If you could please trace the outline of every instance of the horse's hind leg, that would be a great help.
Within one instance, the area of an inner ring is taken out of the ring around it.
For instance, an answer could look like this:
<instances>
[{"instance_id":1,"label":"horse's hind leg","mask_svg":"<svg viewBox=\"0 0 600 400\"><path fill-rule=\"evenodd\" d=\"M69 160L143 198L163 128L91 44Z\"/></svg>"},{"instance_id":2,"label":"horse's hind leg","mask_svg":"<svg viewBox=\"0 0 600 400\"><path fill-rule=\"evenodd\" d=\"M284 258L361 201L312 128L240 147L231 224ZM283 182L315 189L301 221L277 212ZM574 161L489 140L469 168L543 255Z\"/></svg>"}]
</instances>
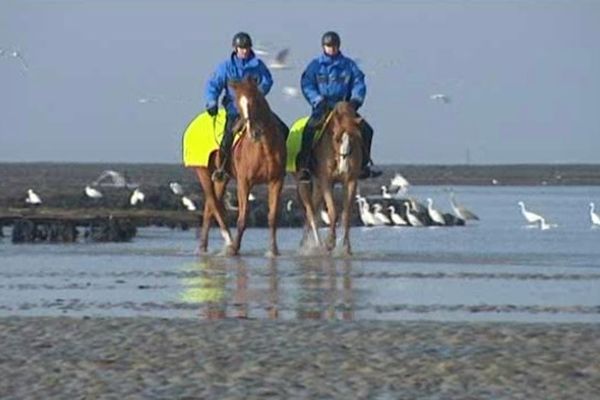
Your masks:
<instances>
[{"instance_id":1,"label":"horse's hind leg","mask_svg":"<svg viewBox=\"0 0 600 400\"><path fill-rule=\"evenodd\" d=\"M195 168L196 172L203 189L205 197L205 203L203 215L203 221L200 244L200 249L203 253L207 251L208 243L208 235L213 216L214 216L218 223L223 237L226 243L226 246L230 246L232 242L231 235L224 219L224 210L216 195L208 169L204 168Z\"/></svg>"},{"instance_id":2,"label":"horse's hind leg","mask_svg":"<svg viewBox=\"0 0 600 400\"><path fill-rule=\"evenodd\" d=\"M320 238L318 232L318 228L315 215L315 210L312 202L310 185L299 183L297 183L297 188L298 196L300 200L304 207L305 221L305 229L303 241L306 237L306 234L309 230L313 234L316 245L320 247L321 243Z\"/></svg>"},{"instance_id":3,"label":"horse's hind leg","mask_svg":"<svg viewBox=\"0 0 600 400\"><path fill-rule=\"evenodd\" d=\"M268 217L268 222L270 231L271 241L271 254L274 256L279 255L279 253L276 239L277 219L279 204L280 196L283 185L283 179L278 180L269 182L268 193L269 210Z\"/></svg>"}]
</instances>

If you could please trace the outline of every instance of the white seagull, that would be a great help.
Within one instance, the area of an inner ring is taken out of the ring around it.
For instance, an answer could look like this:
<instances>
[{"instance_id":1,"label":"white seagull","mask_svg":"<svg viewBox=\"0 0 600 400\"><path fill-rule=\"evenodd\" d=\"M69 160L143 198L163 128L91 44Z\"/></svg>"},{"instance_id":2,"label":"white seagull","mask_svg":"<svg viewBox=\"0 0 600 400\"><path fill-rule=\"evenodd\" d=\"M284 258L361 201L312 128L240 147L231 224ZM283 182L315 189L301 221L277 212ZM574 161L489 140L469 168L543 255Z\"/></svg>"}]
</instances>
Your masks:
<instances>
[{"instance_id":1,"label":"white seagull","mask_svg":"<svg viewBox=\"0 0 600 400\"><path fill-rule=\"evenodd\" d=\"M433 201L431 198L427 198L428 207L427 208L429 217L430 217L433 222L439 225L445 225L445 221L443 216L439 211L434 208L433 207Z\"/></svg>"},{"instance_id":2,"label":"white seagull","mask_svg":"<svg viewBox=\"0 0 600 400\"><path fill-rule=\"evenodd\" d=\"M269 68L274 69L290 69L289 65L286 64L286 60L289 54L289 50L288 48L284 48L277 53L275 57L269 64Z\"/></svg>"},{"instance_id":3,"label":"white seagull","mask_svg":"<svg viewBox=\"0 0 600 400\"><path fill-rule=\"evenodd\" d=\"M545 218L540 215L527 210L523 201L519 201L518 204L520 206L522 214L527 221L528 223L533 224L541 224L539 225L545 224Z\"/></svg>"},{"instance_id":4,"label":"white seagull","mask_svg":"<svg viewBox=\"0 0 600 400\"><path fill-rule=\"evenodd\" d=\"M600 217L595 211L595 204L592 202L589 203L590 209L590 217L592 225L593 226L600 226Z\"/></svg>"},{"instance_id":5,"label":"white seagull","mask_svg":"<svg viewBox=\"0 0 600 400\"><path fill-rule=\"evenodd\" d=\"M194 211L197 209L193 201L187 197L186 196L182 196L181 201L185 208L190 211Z\"/></svg>"},{"instance_id":6,"label":"white seagull","mask_svg":"<svg viewBox=\"0 0 600 400\"><path fill-rule=\"evenodd\" d=\"M169 185L170 188L174 195L183 195L184 191L182 185L177 182L170 182Z\"/></svg>"},{"instance_id":7,"label":"white seagull","mask_svg":"<svg viewBox=\"0 0 600 400\"><path fill-rule=\"evenodd\" d=\"M37 205L42 203L42 201L38 194L35 193L32 189L28 189L28 195L26 199L25 200L26 203L34 205Z\"/></svg>"},{"instance_id":8,"label":"white seagull","mask_svg":"<svg viewBox=\"0 0 600 400\"><path fill-rule=\"evenodd\" d=\"M407 222L397 213L396 214L395 207L391 205L387 207L390 212L390 216L393 223L397 226L406 226Z\"/></svg>"},{"instance_id":9,"label":"white seagull","mask_svg":"<svg viewBox=\"0 0 600 400\"><path fill-rule=\"evenodd\" d=\"M90 198L94 199L98 199L103 197L102 193L96 189L91 187L92 186L87 185L84 190L86 195Z\"/></svg>"},{"instance_id":10,"label":"white seagull","mask_svg":"<svg viewBox=\"0 0 600 400\"><path fill-rule=\"evenodd\" d=\"M434 100L438 100L442 101L446 104L451 102L451 101L450 97L446 95L441 93L436 93L438 94L432 94L430 97L430 99Z\"/></svg>"},{"instance_id":11,"label":"white seagull","mask_svg":"<svg viewBox=\"0 0 600 400\"><path fill-rule=\"evenodd\" d=\"M467 220L479 220L479 217L475 214L470 211L463 206L457 203L456 201L454 192L450 191L450 200L451 206L455 214L460 218L466 221Z\"/></svg>"},{"instance_id":12,"label":"white seagull","mask_svg":"<svg viewBox=\"0 0 600 400\"><path fill-rule=\"evenodd\" d=\"M139 203L141 203L143 202L145 198L145 194L142 192L137 188L136 188L130 197L130 203L133 207L134 206Z\"/></svg>"}]
</instances>

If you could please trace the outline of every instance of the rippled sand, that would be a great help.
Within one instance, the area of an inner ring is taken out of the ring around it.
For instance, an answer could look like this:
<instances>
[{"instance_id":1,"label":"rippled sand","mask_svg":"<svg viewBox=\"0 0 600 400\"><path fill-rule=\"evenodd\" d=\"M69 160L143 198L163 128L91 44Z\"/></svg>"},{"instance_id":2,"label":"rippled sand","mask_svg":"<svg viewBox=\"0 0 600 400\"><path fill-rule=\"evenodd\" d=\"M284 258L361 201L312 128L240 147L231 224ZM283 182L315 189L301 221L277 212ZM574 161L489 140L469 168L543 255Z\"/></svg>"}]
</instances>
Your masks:
<instances>
[{"instance_id":1,"label":"rippled sand","mask_svg":"<svg viewBox=\"0 0 600 400\"><path fill-rule=\"evenodd\" d=\"M600 392L600 364L596 361L600 348L600 324L435 323L431 322L317 322L303 321L281 322L241 320L204 321L146 318L102 318L96 319L7 317L0 319L0 390L3 398L232 398L333 398L506 399L594 399Z\"/></svg>"}]
</instances>

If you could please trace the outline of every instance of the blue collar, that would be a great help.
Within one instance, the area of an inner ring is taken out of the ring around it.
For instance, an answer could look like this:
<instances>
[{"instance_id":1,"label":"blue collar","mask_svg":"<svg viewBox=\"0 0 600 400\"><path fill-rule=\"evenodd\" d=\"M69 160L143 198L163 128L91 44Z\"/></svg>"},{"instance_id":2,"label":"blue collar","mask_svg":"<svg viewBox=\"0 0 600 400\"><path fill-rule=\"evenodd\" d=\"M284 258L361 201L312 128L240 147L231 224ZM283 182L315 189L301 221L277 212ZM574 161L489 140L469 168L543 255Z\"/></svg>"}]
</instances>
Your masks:
<instances>
[{"instance_id":1,"label":"blue collar","mask_svg":"<svg viewBox=\"0 0 600 400\"><path fill-rule=\"evenodd\" d=\"M251 51L250 56L246 59L242 59L238 58L235 52L232 52L231 57L231 61L239 68L243 68L247 66L251 66L253 67L257 65L258 65L258 60L255 56L255 55L253 51Z\"/></svg>"},{"instance_id":2,"label":"blue collar","mask_svg":"<svg viewBox=\"0 0 600 400\"><path fill-rule=\"evenodd\" d=\"M335 56L330 56L323 52L320 56L319 58L319 62L323 64L332 64L337 62L344 58L340 50Z\"/></svg>"}]
</instances>

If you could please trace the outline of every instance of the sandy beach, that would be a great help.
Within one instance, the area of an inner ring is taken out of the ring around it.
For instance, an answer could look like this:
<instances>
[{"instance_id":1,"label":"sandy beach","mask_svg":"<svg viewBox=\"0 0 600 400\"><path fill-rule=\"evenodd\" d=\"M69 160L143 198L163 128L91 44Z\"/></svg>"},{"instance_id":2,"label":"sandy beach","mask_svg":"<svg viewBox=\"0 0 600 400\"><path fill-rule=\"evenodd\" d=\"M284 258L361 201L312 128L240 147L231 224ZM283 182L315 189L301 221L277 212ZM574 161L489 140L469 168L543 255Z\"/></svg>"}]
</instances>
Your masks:
<instances>
[{"instance_id":1,"label":"sandy beach","mask_svg":"<svg viewBox=\"0 0 600 400\"><path fill-rule=\"evenodd\" d=\"M160 399L231 398L262 398L481 399L595 399L600 391L600 364L596 361L600 347L600 324L445 323L437 322L340 322L224 320L209 321L145 318L39 318L7 317L0 320L0 392L3 398L156 398Z\"/></svg>"}]
</instances>

